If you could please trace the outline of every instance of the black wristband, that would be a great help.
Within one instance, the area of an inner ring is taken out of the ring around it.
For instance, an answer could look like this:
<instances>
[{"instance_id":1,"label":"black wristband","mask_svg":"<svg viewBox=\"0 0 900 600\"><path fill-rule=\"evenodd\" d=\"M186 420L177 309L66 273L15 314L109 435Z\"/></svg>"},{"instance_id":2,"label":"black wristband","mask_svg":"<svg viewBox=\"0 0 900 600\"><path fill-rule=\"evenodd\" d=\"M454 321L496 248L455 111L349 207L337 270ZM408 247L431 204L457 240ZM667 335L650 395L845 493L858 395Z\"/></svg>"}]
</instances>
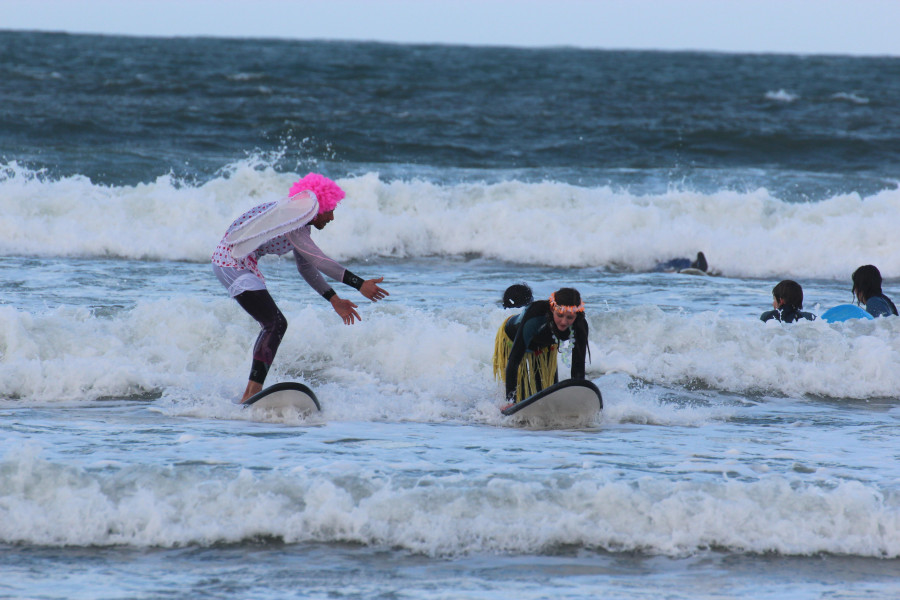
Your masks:
<instances>
[{"instance_id":1,"label":"black wristband","mask_svg":"<svg viewBox=\"0 0 900 600\"><path fill-rule=\"evenodd\" d=\"M358 290L359 290L364 282L362 278L356 275L345 269L345 273L341 282Z\"/></svg>"},{"instance_id":2,"label":"black wristband","mask_svg":"<svg viewBox=\"0 0 900 600\"><path fill-rule=\"evenodd\" d=\"M322 294L325 299L329 301L336 295L336 292L331 288L327 290Z\"/></svg>"}]
</instances>

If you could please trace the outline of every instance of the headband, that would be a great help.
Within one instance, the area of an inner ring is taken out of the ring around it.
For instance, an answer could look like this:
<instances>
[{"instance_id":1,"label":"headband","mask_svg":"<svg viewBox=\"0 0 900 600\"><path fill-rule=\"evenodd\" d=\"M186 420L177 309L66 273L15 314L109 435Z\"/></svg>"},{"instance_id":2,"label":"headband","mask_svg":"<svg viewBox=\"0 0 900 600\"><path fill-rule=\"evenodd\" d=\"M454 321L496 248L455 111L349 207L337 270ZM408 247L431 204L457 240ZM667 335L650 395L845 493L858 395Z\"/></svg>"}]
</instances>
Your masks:
<instances>
[{"instance_id":1,"label":"headband","mask_svg":"<svg viewBox=\"0 0 900 600\"><path fill-rule=\"evenodd\" d=\"M555 296L555 292L550 295L549 301L551 309L558 315L575 315L580 312L584 312L585 306L583 301L577 306L561 305L556 302Z\"/></svg>"}]
</instances>

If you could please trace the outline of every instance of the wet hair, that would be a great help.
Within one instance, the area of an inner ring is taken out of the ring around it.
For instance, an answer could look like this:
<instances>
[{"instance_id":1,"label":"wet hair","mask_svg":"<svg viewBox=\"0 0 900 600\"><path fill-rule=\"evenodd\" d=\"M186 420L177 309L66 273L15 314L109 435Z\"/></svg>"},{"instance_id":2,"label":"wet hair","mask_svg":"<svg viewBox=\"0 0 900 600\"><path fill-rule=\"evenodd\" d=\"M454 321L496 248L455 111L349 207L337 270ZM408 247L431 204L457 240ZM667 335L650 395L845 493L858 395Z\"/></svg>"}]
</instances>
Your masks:
<instances>
[{"instance_id":1,"label":"wet hair","mask_svg":"<svg viewBox=\"0 0 900 600\"><path fill-rule=\"evenodd\" d=\"M569 306L579 306L582 302L580 294L575 288L561 288L554 293L554 299L558 305Z\"/></svg>"},{"instance_id":2,"label":"wet hair","mask_svg":"<svg viewBox=\"0 0 900 600\"><path fill-rule=\"evenodd\" d=\"M533 302L533 294L531 288L524 283L510 285L504 293L502 303L504 308L518 308L526 306Z\"/></svg>"},{"instance_id":3,"label":"wet hair","mask_svg":"<svg viewBox=\"0 0 900 600\"><path fill-rule=\"evenodd\" d=\"M852 275L852 281L853 285L852 292L854 298L858 298L858 294L862 295L864 302L870 298L883 295L882 288L882 277L878 269L873 265L864 265L856 269Z\"/></svg>"},{"instance_id":4,"label":"wet hair","mask_svg":"<svg viewBox=\"0 0 900 600\"><path fill-rule=\"evenodd\" d=\"M792 280L783 280L776 285L772 291L773 297L777 300L783 300L786 306L797 309L802 309L803 305L803 293L801 285Z\"/></svg>"}]
</instances>

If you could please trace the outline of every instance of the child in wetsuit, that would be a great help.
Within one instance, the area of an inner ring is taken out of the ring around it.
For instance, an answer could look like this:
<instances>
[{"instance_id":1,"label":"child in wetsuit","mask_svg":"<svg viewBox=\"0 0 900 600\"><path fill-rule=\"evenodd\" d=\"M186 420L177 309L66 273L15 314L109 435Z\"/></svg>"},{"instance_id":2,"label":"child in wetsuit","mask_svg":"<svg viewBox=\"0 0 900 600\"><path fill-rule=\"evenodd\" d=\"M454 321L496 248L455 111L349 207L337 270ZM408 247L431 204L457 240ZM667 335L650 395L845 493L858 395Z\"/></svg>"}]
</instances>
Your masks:
<instances>
[{"instance_id":1,"label":"child in wetsuit","mask_svg":"<svg viewBox=\"0 0 900 600\"><path fill-rule=\"evenodd\" d=\"M858 268L852 275L853 288L852 292L859 303L864 303L866 311L874 317L880 317L898 315L898 311L892 300L882 293L882 277L879 270L873 265L865 265Z\"/></svg>"},{"instance_id":2,"label":"child in wetsuit","mask_svg":"<svg viewBox=\"0 0 900 600\"><path fill-rule=\"evenodd\" d=\"M793 280L783 280L772 289L773 301L773 310L764 312L760 317L763 322L773 319L786 323L791 323L800 319L813 320L817 318L812 313L802 311L803 297L802 286Z\"/></svg>"}]
</instances>

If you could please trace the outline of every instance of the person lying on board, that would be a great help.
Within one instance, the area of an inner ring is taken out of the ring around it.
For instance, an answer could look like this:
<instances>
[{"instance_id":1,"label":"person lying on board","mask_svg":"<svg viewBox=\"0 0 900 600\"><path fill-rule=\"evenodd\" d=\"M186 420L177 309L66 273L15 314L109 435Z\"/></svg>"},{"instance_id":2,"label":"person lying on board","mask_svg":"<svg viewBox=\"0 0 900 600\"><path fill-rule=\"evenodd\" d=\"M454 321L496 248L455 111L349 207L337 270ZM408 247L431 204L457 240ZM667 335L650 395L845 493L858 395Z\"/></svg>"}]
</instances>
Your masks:
<instances>
[{"instance_id":1,"label":"person lying on board","mask_svg":"<svg viewBox=\"0 0 900 600\"><path fill-rule=\"evenodd\" d=\"M852 292L859 304L864 304L866 311L874 317L897 316L898 311L892 300L882 293L882 277L879 270L873 265L865 265L859 267L852 275L852 281L853 285Z\"/></svg>"},{"instance_id":2,"label":"person lying on board","mask_svg":"<svg viewBox=\"0 0 900 600\"><path fill-rule=\"evenodd\" d=\"M572 379L585 379L585 355L589 354L588 339L589 328L584 312L584 304L578 291L572 288L562 288L551 294L549 300L530 301L523 311L506 319L500 327L495 338L493 361L494 376L505 383L505 397L510 402L518 402L558 382L557 357L560 342L574 337L571 373ZM526 294L521 291L504 294L504 307L519 308L523 306L507 306L507 296L531 299L530 288Z\"/></svg>"},{"instance_id":3,"label":"person lying on board","mask_svg":"<svg viewBox=\"0 0 900 600\"><path fill-rule=\"evenodd\" d=\"M325 298L345 323L349 325L361 319L354 302L339 297L324 278L323 274L358 290L366 298L374 302L382 299L390 294L379 286L384 277L364 280L324 254L311 238L311 227L321 230L334 219L334 210L346 193L333 181L319 174L311 173L294 183L289 192L292 197L306 190L313 192L318 203L318 212L311 221L285 233L264 241L247 256L238 259L232 254L234 244L227 243L225 239L230 232L250 219L267 211L274 203L270 202L252 208L233 222L212 255L213 270L218 279L243 309L260 324L261 330L253 348L253 358L248 383L241 400L242 404L261 390L287 327L287 321L267 290L265 280L257 265L258 258L267 254L282 255L292 251L300 274L310 286Z\"/></svg>"},{"instance_id":4,"label":"person lying on board","mask_svg":"<svg viewBox=\"0 0 900 600\"><path fill-rule=\"evenodd\" d=\"M815 320L815 315L801 310L803 305L803 291L801 285L792 280L783 280L772 289L773 301L773 310L765 312L759 318L764 322L773 319L786 323L791 323L801 319Z\"/></svg>"},{"instance_id":5,"label":"person lying on board","mask_svg":"<svg viewBox=\"0 0 900 600\"><path fill-rule=\"evenodd\" d=\"M689 258L677 258L664 262L658 263L654 269L658 272L676 272L688 269L696 269L703 272L708 272L708 264L705 256L703 252L698 252L696 257L693 261Z\"/></svg>"}]
</instances>

